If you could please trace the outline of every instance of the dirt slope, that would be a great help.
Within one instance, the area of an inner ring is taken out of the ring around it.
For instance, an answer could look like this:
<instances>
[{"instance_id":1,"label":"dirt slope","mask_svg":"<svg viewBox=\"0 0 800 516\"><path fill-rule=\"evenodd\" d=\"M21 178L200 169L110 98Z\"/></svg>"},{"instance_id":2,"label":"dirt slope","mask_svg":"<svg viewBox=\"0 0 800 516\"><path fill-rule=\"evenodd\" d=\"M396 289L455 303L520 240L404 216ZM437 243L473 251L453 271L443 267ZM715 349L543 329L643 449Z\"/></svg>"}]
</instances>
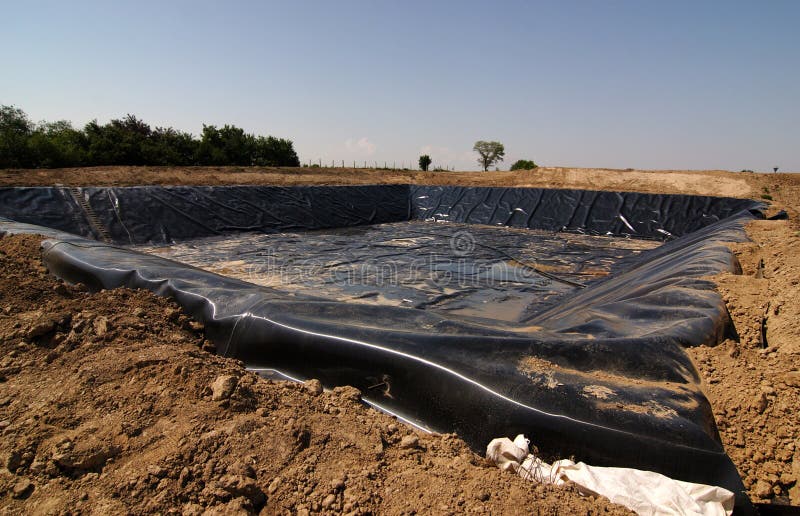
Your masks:
<instances>
[{"instance_id":1,"label":"dirt slope","mask_svg":"<svg viewBox=\"0 0 800 516\"><path fill-rule=\"evenodd\" d=\"M782 221L755 221L748 226L748 233L753 242L732 245L743 267L744 275L723 274L715 278L720 292L725 300L740 338L739 342L727 341L721 346L692 348L689 352L705 379L705 389L711 402L726 450L736 464L753 499L800 505L800 422L796 416L800 411L800 330L797 323L800 318L800 233L795 222ZM758 266L762 259L764 264L763 270Z\"/></svg>"},{"instance_id":2,"label":"dirt slope","mask_svg":"<svg viewBox=\"0 0 800 516\"><path fill-rule=\"evenodd\" d=\"M122 289L91 294L56 281L41 265L38 237L14 236L0 238L0 509L3 514L157 513L210 514L305 514L313 513L388 514L436 513L549 514L629 514L603 499L584 498L571 489L537 487L486 464L455 436L418 434L390 417L362 406L357 390L347 387L324 393L312 381L309 386L264 380L244 370L241 363L210 354L201 326L182 314L174 303L146 292Z\"/></svg>"}]
</instances>

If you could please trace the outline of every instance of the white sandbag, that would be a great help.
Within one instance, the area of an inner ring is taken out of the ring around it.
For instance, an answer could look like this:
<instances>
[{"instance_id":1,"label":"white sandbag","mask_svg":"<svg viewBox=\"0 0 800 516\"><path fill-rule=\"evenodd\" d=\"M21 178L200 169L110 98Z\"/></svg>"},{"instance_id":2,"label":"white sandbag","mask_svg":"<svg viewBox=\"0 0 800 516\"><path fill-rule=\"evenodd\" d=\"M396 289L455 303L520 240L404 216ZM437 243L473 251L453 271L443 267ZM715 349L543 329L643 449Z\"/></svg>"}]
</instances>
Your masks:
<instances>
[{"instance_id":1,"label":"white sandbag","mask_svg":"<svg viewBox=\"0 0 800 516\"><path fill-rule=\"evenodd\" d=\"M516 472L525 479L540 483L561 485L568 481L572 482L585 494L605 496L613 502L627 507L640 515L655 516L677 515L708 516L729 516L733 513L734 494L724 488L674 480L658 473L628 468L596 467L564 459L548 465L529 452L529 442L520 434L513 442L507 438L494 439L487 447L487 458L503 470Z\"/></svg>"}]
</instances>

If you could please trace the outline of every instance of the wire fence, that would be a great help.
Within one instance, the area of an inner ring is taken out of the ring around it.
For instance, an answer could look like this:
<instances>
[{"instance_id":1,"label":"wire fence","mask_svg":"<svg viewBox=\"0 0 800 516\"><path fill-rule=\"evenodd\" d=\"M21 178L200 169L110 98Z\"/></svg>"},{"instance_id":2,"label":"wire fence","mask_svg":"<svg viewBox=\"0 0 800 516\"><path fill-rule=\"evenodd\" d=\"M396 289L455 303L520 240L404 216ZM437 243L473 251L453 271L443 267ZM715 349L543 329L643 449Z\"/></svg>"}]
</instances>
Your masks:
<instances>
[{"instance_id":1,"label":"wire fence","mask_svg":"<svg viewBox=\"0 0 800 516\"><path fill-rule=\"evenodd\" d=\"M315 161L308 161L301 164L303 167L338 168L351 168L355 169L360 168L367 169L400 171L421 170L418 160L407 161L367 160L331 160L329 161L319 158ZM434 165L432 163L427 170L433 171L454 171L457 169L453 166Z\"/></svg>"}]
</instances>

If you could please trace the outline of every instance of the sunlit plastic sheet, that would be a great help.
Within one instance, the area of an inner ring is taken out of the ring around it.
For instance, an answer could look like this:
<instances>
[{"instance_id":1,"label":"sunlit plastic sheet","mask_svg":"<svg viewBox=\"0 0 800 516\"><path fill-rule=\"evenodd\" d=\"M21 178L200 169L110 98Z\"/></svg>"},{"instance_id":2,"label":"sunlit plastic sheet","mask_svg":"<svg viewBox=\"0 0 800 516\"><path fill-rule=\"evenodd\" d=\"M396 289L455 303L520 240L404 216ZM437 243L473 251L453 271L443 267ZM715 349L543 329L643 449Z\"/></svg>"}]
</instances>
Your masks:
<instances>
[{"instance_id":1,"label":"sunlit plastic sheet","mask_svg":"<svg viewBox=\"0 0 800 516\"><path fill-rule=\"evenodd\" d=\"M433 311L338 302L306 296L287 296L282 292L199 270L169 260L50 231L45 246L45 263L56 275L97 288L142 287L173 298L204 323L222 354L243 359L249 366L275 368L299 378L320 378L326 386L349 384L361 389L366 399L432 430L456 432L478 450L496 435L528 434L548 457L573 455L592 464L635 467L657 471L679 479L723 486L737 493L739 510L750 508L739 476L719 441L711 409L700 387L700 378L682 346L713 344L733 332L723 301L704 277L722 271L737 271L737 264L723 242L744 240L743 223L756 217L757 202L736 205L745 209L720 220L641 255L639 259L608 278L568 296L556 306L522 321L488 324L482 319L451 318ZM4 222L6 231L42 232L40 228Z\"/></svg>"},{"instance_id":2,"label":"sunlit plastic sheet","mask_svg":"<svg viewBox=\"0 0 800 516\"><path fill-rule=\"evenodd\" d=\"M142 246L135 249L285 292L288 297L298 294L321 296L331 300L405 307L440 312L452 317L466 316L485 319L487 326L502 321L525 320L549 307L576 290L593 284L633 263L641 253L660 244L653 241L469 224L405 221L392 223L297 232L265 233L240 233L189 240L167 246Z\"/></svg>"},{"instance_id":3,"label":"sunlit plastic sheet","mask_svg":"<svg viewBox=\"0 0 800 516\"><path fill-rule=\"evenodd\" d=\"M570 231L594 234L623 235L662 240L687 234L744 210L752 208L754 204L752 200L703 196L556 189L411 185L410 189L411 217L418 219L506 226L555 231Z\"/></svg>"},{"instance_id":4,"label":"sunlit plastic sheet","mask_svg":"<svg viewBox=\"0 0 800 516\"><path fill-rule=\"evenodd\" d=\"M22 223L28 223L92 238L100 237L93 232L82 208L72 197L68 189L61 187L0 187L0 218L4 217Z\"/></svg>"},{"instance_id":5,"label":"sunlit plastic sheet","mask_svg":"<svg viewBox=\"0 0 800 516\"><path fill-rule=\"evenodd\" d=\"M300 229L332 228L408 220L408 185L366 186L346 187L326 186L296 186L292 187L258 186L80 187L75 189L78 195L83 197L113 242L121 244L164 243L200 237L247 231L273 232ZM65 187L14 187L0 189L0 215L21 222L43 225L79 235L94 237L100 236L91 227L82 209Z\"/></svg>"},{"instance_id":6,"label":"sunlit plastic sheet","mask_svg":"<svg viewBox=\"0 0 800 516\"><path fill-rule=\"evenodd\" d=\"M79 187L72 190L85 200L113 242L120 244L169 243L187 239L249 231L271 232L356 226L418 219L516 227L554 231L566 231L665 240L690 233L753 206L751 200L715 197L556 189L398 185L366 185L360 186L161 186L121 187ZM43 225L71 233L95 238L100 237L67 187L0 187L0 215L21 222Z\"/></svg>"}]
</instances>

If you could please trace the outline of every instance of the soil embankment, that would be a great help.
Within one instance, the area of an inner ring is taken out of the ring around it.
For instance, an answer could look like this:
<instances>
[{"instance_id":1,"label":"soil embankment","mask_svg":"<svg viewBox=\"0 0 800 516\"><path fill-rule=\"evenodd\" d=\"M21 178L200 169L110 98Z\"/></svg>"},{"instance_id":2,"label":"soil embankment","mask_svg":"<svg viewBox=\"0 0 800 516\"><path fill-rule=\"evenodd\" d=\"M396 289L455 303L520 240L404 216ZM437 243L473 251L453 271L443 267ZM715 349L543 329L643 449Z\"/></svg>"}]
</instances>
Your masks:
<instances>
[{"instance_id":1,"label":"soil embankment","mask_svg":"<svg viewBox=\"0 0 800 516\"><path fill-rule=\"evenodd\" d=\"M771 183L794 183L792 174L772 174L736 173L724 171L649 171L544 167L527 171L479 172L428 172L400 170L333 168L185 167L95 167L89 168L19 170L0 170L0 186L51 186L57 184L69 186L200 185L246 184L253 185L328 185L369 184L452 184L470 186L502 186L593 189L658 193L675 193L756 198L764 193L763 187Z\"/></svg>"}]
</instances>

